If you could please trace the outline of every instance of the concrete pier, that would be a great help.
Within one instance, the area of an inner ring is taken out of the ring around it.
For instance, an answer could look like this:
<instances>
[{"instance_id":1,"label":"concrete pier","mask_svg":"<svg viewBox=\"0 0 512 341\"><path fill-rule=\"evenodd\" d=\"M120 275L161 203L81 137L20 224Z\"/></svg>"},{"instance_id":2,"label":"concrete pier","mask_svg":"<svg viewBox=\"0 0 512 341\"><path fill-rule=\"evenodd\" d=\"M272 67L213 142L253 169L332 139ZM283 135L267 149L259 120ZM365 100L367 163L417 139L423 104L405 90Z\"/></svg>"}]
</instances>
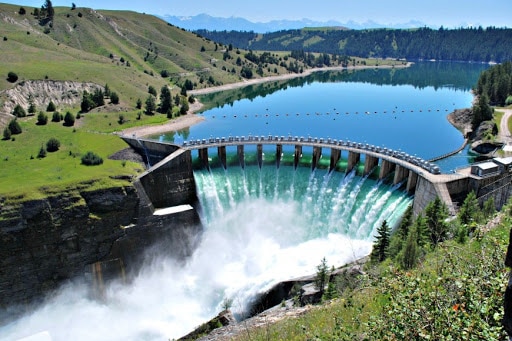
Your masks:
<instances>
[{"instance_id":1,"label":"concrete pier","mask_svg":"<svg viewBox=\"0 0 512 341\"><path fill-rule=\"evenodd\" d=\"M359 162L360 160L360 153L355 152L353 151L349 151L348 161L347 168L346 172L349 173L352 171Z\"/></svg>"},{"instance_id":2,"label":"concrete pier","mask_svg":"<svg viewBox=\"0 0 512 341\"><path fill-rule=\"evenodd\" d=\"M244 149L244 145L238 145L237 148L237 153L240 165L243 170L245 167L245 160Z\"/></svg>"},{"instance_id":3,"label":"concrete pier","mask_svg":"<svg viewBox=\"0 0 512 341\"><path fill-rule=\"evenodd\" d=\"M295 145L294 160L294 168L296 169L300 160L300 159L302 155L302 145Z\"/></svg>"},{"instance_id":4,"label":"concrete pier","mask_svg":"<svg viewBox=\"0 0 512 341\"><path fill-rule=\"evenodd\" d=\"M396 164L394 177L393 184L395 185L401 182L408 177L409 173L409 170L403 166L397 165Z\"/></svg>"},{"instance_id":5,"label":"concrete pier","mask_svg":"<svg viewBox=\"0 0 512 341\"><path fill-rule=\"evenodd\" d=\"M263 148L262 144L258 144L257 147L257 160L259 168L261 169L263 161Z\"/></svg>"},{"instance_id":6,"label":"concrete pier","mask_svg":"<svg viewBox=\"0 0 512 341\"><path fill-rule=\"evenodd\" d=\"M383 179L387 177L388 175L394 171L396 164L390 161L386 160L383 159L381 163L380 171L379 175L379 179Z\"/></svg>"},{"instance_id":7,"label":"concrete pier","mask_svg":"<svg viewBox=\"0 0 512 341\"><path fill-rule=\"evenodd\" d=\"M283 151L281 150L283 149L281 144L277 144L276 147L276 165L279 169L282 156Z\"/></svg>"},{"instance_id":8,"label":"concrete pier","mask_svg":"<svg viewBox=\"0 0 512 341\"><path fill-rule=\"evenodd\" d=\"M366 155L364 169L364 175L368 175L376 166L378 166L379 159L377 157L369 156L371 155Z\"/></svg>"},{"instance_id":9,"label":"concrete pier","mask_svg":"<svg viewBox=\"0 0 512 341\"><path fill-rule=\"evenodd\" d=\"M198 155L201 162L201 164L204 168L209 169L208 150L207 148L203 148L198 150Z\"/></svg>"},{"instance_id":10,"label":"concrete pier","mask_svg":"<svg viewBox=\"0 0 512 341\"><path fill-rule=\"evenodd\" d=\"M333 148L331 148L331 154L330 163L329 172L331 172L335 169L337 164L341 157L341 150Z\"/></svg>"},{"instance_id":11,"label":"concrete pier","mask_svg":"<svg viewBox=\"0 0 512 341\"><path fill-rule=\"evenodd\" d=\"M226 146L219 146L218 149L218 156L221 163L224 169L227 169L226 154Z\"/></svg>"},{"instance_id":12,"label":"concrete pier","mask_svg":"<svg viewBox=\"0 0 512 341\"><path fill-rule=\"evenodd\" d=\"M315 170L321 157L322 153L322 149L323 148L316 146L313 147L312 164L312 170Z\"/></svg>"}]
</instances>

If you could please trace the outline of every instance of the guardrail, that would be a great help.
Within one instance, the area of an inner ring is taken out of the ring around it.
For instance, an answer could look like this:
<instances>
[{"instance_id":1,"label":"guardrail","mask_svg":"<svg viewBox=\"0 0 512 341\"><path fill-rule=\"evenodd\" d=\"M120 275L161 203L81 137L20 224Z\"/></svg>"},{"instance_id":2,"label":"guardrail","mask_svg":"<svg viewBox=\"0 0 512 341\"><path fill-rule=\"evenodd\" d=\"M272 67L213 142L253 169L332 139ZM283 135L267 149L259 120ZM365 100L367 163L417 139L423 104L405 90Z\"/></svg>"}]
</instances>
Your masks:
<instances>
[{"instance_id":1,"label":"guardrail","mask_svg":"<svg viewBox=\"0 0 512 341\"><path fill-rule=\"evenodd\" d=\"M327 139L321 138L290 136L275 136L271 135L265 136L235 136L201 139L186 141L181 146L187 149L197 149L222 146L227 145L252 144L284 144L295 145L295 144L327 147L343 149L353 149L365 152L369 152L398 159L419 167L433 174L440 174L440 168L430 161L399 151L364 143L355 142L347 140L339 140L328 138Z\"/></svg>"}]
</instances>

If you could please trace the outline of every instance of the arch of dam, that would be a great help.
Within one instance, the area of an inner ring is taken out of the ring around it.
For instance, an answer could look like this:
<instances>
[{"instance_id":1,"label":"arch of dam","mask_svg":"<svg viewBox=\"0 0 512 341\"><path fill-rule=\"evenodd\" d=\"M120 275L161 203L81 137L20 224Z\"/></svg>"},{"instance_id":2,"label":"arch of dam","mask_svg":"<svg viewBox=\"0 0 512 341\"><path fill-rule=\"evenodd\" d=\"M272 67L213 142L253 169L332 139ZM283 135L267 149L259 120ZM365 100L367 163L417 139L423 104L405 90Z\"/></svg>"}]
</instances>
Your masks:
<instances>
[{"instance_id":1,"label":"arch of dam","mask_svg":"<svg viewBox=\"0 0 512 341\"><path fill-rule=\"evenodd\" d=\"M245 147L249 145L256 146L257 163L262 168L264 155L263 147L275 146L276 167L280 165L283 153L283 146L290 146L293 151L293 165L297 168L304 147L312 148L311 163L312 170L316 168L324 150L330 153L329 172L334 170L343 153L346 153L347 165L345 172L349 173L357 167L362 165L362 155L364 155L363 175L368 175L378 169L378 178L391 181L395 184L403 183L406 191L414 196L413 205L413 214L419 214L433 200L438 197L446 204L451 214L456 214L456 207L472 189L478 194L480 188L488 187L499 180L498 176L483 179L471 175L469 169L442 175L438 166L430 162L403 152L357 142L307 137L261 136L214 138L187 141L181 145L133 137L122 136L122 139L143 156L151 166L148 170L139 176L137 181L139 190L143 190L151 212L187 204L193 207L197 204L195 183L193 174L192 153L196 153L203 167L210 169L209 150L214 149L223 167L228 167L226 147L235 148L241 167L245 167Z\"/></svg>"}]
</instances>

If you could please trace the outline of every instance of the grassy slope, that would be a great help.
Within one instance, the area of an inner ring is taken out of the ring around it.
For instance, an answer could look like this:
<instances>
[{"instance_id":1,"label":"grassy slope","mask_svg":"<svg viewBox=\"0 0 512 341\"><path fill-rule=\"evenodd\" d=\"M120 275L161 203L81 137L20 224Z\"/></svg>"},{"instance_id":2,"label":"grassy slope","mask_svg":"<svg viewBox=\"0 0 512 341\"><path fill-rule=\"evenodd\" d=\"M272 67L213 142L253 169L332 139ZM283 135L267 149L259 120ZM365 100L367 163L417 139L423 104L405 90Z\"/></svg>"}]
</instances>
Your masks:
<instances>
[{"instance_id":1,"label":"grassy slope","mask_svg":"<svg viewBox=\"0 0 512 341\"><path fill-rule=\"evenodd\" d=\"M18 84L24 80L65 80L106 84L120 96L122 112L128 122L121 126L117 122L119 114L105 109L100 113L88 113L70 129L59 123L49 122L47 126L36 126L34 117L19 119L24 132L10 140L0 140L0 197L35 198L47 195L49 190L58 191L73 187L80 183L94 181L101 185L112 184L110 177L122 174L135 175L140 169L139 165L108 160L108 156L127 146L118 137L108 134L133 125L158 124L167 120L164 115L142 116L141 120L136 119L138 111L134 107L137 99L146 100L148 85L152 85L159 91L165 83L171 86L173 96L180 91L178 85L186 79L190 79L200 87L207 86L199 83L201 77L208 79L211 75L217 84L237 82L240 77L224 70L241 70L235 63L236 57L223 62L223 47L173 26L153 16L128 11L97 11L85 8L56 7L53 25L49 33L43 33L48 26L42 26L31 14L34 8L26 7L27 15L18 15L19 6L0 3L0 76L0 91L15 87L5 79L8 72L13 71L19 76ZM61 141L61 149L43 159L36 159L39 150L51 136ZM90 150L98 154L106 161L100 167L87 167L80 165L80 155ZM11 118L0 113L0 126L2 131ZM78 112L79 108L59 108L60 112ZM168 80L160 76L161 70L167 70L171 76ZM6 99L0 94L0 104ZM130 66L120 61L122 57Z\"/></svg>"},{"instance_id":2,"label":"grassy slope","mask_svg":"<svg viewBox=\"0 0 512 341\"><path fill-rule=\"evenodd\" d=\"M508 274L503 264L511 224L510 207L504 209L504 217L500 225L484 235L482 239L475 238L462 245L449 240L429 254L415 269L403 271L386 262L378 268L368 269L368 274L356 289L346 291L338 298L315 307L298 318L286 319L256 328L249 328L232 339L237 340L409 340L507 340L505 333L501 327L503 296ZM412 339L411 334L417 335Z\"/></svg>"}]
</instances>

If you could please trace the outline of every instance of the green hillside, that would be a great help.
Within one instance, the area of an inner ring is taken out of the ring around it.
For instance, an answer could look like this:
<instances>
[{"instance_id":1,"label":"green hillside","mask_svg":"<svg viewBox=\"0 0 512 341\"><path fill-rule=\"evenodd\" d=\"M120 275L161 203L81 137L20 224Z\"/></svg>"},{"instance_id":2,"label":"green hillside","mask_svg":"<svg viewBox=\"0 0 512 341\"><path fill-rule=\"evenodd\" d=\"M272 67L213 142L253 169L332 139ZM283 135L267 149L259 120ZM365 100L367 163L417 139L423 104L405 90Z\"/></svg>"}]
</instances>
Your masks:
<instances>
[{"instance_id":1,"label":"green hillside","mask_svg":"<svg viewBox=\"0 0 512 341\"><path fill-rule=\"evenodd\" d=\"M158 106L160 89L167 84L173 98L179 94L186 81L197 89L241 81L242 74L248 79L288 73L287 66L295 60L286 53L273 53L263 68L253 61L258 55L251 54L252 61L246 58L247 51L232 49L173 26L153 16L127 11L98 11L86 8L56 7L53 18L36 15L41 9L16 5L0 4L0 111L0 128L3 132L13 118L13 108L17 103L27 111L31 100L35 102L36 112L18 120L23 133L0 140L0 198L5 196L22 198L46 196L49 188L56 191L90 181L107 186L121 175L133 176L140 169L140 165L107 159L110 155L127 146L118 137L109 134L136 125L160 124L168 120L167 114L142 115L150 86L158 91L155 101ZM61 81L76 84L86 83L102 87L106 85L119 96L119 104L110 104L107 95L106 105L79 115L82 92L71 90L76 95L74 101L64 102L66 95L59 87ZM56 103L58 112L63 116L68 111L78 118L72 128L59 123L51 122L53 113L45 111L50 100ZM106 160L102 166L85 168L80 163L80 156L91 150ZM38 152L52 136L62 142L59 151L38 160ZM49 117L47 125L37 125L37 114L42 111ZM23 90L31 81L40 81L36 90ZM172 116L179 116L179 108L174 105ZM8 80L9 73L15 73L17 80ZM138 99L143 103L143 108L136 108Z\"/></svg>"}]
</instances>

